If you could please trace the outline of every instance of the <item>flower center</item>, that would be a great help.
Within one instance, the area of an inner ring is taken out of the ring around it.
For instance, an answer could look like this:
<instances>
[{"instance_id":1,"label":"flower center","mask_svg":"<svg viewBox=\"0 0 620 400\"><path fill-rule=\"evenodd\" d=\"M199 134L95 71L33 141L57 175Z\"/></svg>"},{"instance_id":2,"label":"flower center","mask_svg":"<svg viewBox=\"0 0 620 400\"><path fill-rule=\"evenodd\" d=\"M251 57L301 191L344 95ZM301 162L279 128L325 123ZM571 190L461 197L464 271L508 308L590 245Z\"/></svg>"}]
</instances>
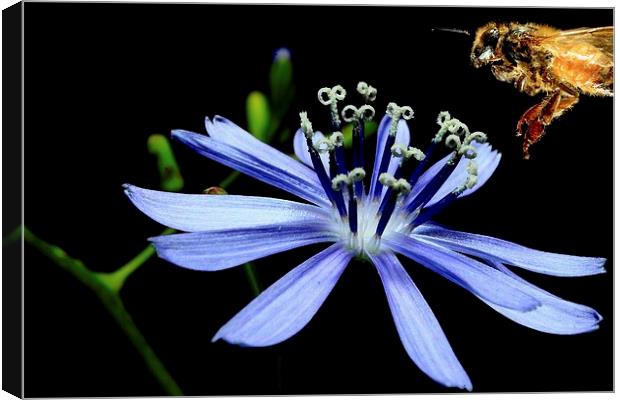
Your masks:
<instances>
[{"instance_id":1,"label":"flower center","mask_svg":"<svg viewBox=\"0 0 620 400\"><path fill-rule=\"evenodd\" d=\"M413 119L413 110L409 107L388 103L386 119L380 126L378 146L383 146L383 152L377 156L368 191L363 181L367 176L364 166L364 122L373 118L375 113L373 106L366 104L358 108L350 104L342 109L342 120L353 125L353 157L352 168L348 170L344 150L344 143L337 103L345 98L347 92L339 85L332 88L323 88L318 92L319 101L330 108L332 133L328 138L316 141L312 125L305 112L300 113L302 131L305 136L312 163L321 184L334 209L334 229L343 242L356 254L381 252L381 238L394 233L409 234L414 227L427 221L452 202L465 190L474 186L477 179L477 167L474 160L477 155L473 142L483 143L487 136L480 132L470 133L467 126L445 112L440 113L437 121L440 129L432 140L426 152L396 141L399 130L407 130L404 120ZM445 145L452 150L452 154L434 176L426 180L423 187L412 192L422 175L432 154L445 137ZM427 206L463 158L469 159L466 181L453 189L442 198ZM366 102L374 101L377 90L361 81L356 88ZM326 169L321 161L320 153L329 153L330 166Z\"/></svg>"}]
</instances>

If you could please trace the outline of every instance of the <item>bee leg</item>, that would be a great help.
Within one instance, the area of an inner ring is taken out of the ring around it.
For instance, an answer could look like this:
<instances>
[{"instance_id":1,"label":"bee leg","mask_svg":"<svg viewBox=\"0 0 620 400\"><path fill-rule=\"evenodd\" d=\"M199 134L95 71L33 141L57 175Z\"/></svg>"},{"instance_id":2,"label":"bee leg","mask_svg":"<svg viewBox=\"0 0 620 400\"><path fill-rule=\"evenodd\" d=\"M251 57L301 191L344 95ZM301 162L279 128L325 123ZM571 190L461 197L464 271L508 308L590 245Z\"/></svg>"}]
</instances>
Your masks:
<instances>
[{"instance_id":1,"label":"bee leg","mask_svg":"<svg viewBox=\"0 0 620 400\"><path fill-rule=\"evenodd\" d=\"M543 136L545 132L545 124L537 118L533 121L528 124L527 130L523 140L522 150L523 154L523 158L527 160L530 158L529 150L530 146L540 141Z\"/></svg>"},{"instance_id":2,"label":"bee leg","mask_svg":"<svg viewBox=\"0 0 620 400\"><path fill-rule=\"evenodd\" d=\"M526 126L528 127L536 123L538 119L542 109L546 103L546 99L540 103L533 106L526 110L519 120L517 124L516 131L516 136L518 137L523 135L524 127Z\"/></svg>"},{"instance_id":3,"label":"bee leg","mask_svg":"<svg viewBox=\"0 0 620 400\"><path fill-rule=\"evenodd\" d=\"M558 97L557 101L554 102L553 107L544 107L542 115L543 121L546 125L550 125L551 121L557 118L576 104L579 100L578 94L576 95L562 91Z\"/></svg>"},{"instance_id":4,"label":"bee leg","mask_svg":"<svg viewBox=\"0 0 620 400\"><path fill-rule=\"evenodd\" d=\"M545 132L545 127L577 103L579 99L578 95L562 90L558 90L538 104L527 110L520 120L517 126L519 133L522 131L523 123L527 123L527 128L523 144L523 153L524 159L529 159L529 147L541 140Z\"/></svg>"}]
</instances>

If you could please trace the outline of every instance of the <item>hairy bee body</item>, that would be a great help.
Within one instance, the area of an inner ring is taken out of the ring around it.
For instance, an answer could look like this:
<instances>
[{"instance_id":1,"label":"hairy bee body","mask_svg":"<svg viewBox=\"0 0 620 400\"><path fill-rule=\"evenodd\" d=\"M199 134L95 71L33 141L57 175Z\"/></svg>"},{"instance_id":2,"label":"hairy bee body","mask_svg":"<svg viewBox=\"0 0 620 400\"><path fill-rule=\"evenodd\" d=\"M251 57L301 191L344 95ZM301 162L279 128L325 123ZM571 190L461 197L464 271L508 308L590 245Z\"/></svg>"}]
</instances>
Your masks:
<instances>
[{"instance_id":1,"label":"hairy bee body","mask_svg":"<svg viewBox=\"0 0 620 400\"><path fill-rule=\"evenodd\" d=\"M536 24L502 23L491 22L477 30L471 53L471 61L475 68L490 65L492 74L500 81L511 83L520 91L532 96L542 93L547 94L543 100L526 111L517 124L517 132L520 136L526 126L523 147L524 158L529 158L529 147L541 139L546 126L577 103L580 94L596 96L613 96L613 27L593 28L582 28L570 30L560 30L549 26Z\"/></svg>"}]
</instances>

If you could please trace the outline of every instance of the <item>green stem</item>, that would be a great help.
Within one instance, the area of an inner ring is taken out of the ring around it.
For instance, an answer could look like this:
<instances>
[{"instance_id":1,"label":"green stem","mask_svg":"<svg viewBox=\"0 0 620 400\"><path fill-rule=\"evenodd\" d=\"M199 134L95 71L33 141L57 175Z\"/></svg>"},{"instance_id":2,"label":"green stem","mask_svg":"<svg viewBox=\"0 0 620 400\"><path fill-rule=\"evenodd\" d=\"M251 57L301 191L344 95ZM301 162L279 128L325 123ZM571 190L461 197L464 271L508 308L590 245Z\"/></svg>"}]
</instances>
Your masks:
<instances>
[{"instance_id":1,"label":"green stem","mask_svg":"<svg viewBox=\"0 0 620 400\"><path fill-rule=\"evenodd\" d=\"M115 271L110 273L95 273L109 288L118 293L122 288L128 277L147 261L156 253L154 248L152 245L148 245L137 255L131 260ZM167 228L160 235L164 235L170 234L175 232L175 229Z\"/></svg>"},{"instance_id":2,"label":"green stem","mask_svg":"<svg viewBox=\"0 0 620 400\"><path fill-rule=\"evenodd\" d=\"M40 239L24 226L24 241L33 246L59 266L71 274L94 292L140 354L151 372L168 395L177 396L183 396L182 392L135 324L125 307L117 291L110 287L100 279L100 275L89 270L82 261L72 258L61 248L50 244ZM151 257L146 254L142 257Z\"/></svg>"},{"instance_id":3,"label":"green stem","mask_svg":"<svg viewBox=\"0 0 620 400\"><path fill-rule=\"evenodd\" d=\"M245 264L244 263L243 267L246 277L250 284L253 293L255 297L261 293L262 289L257 277L254 267L252 263L249 262Z\"/></svg>"},{"instance_id":4,"label":"green stem","mask_svg":"<svg viewBox=\"0 0 620 400\"><path fill-rule=\"evenodd\" d=\"M228 188L241 174L240 172L236 170L232 172L218 184L219 187L223 189L227 190Z\"/></svg>"}]
</instances>

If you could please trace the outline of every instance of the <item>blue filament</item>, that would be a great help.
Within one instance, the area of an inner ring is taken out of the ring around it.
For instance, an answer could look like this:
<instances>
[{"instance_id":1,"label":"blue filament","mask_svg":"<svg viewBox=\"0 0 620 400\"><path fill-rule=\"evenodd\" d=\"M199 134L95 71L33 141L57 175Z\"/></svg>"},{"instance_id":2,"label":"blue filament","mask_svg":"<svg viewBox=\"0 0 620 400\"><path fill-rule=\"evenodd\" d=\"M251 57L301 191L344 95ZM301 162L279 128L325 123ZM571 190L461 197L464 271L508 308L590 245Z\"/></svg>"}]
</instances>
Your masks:
<instances>
[{"instance_id":1,"label":"blue filament","mask_svg":"<svg viewBox=\"0 0 620 400\"><path fill-rule=\"evenodd\" d=\"M420 225L428 221L436 215L443 211L446 207L453 203L459 196L453 192L451 192L448 194L439 201L431 206L422 210L418 216L411 222L412 226Z\"/></svg>"},{"instance_id":2,"label":"blue filament","mask_svg":"<svg viewBox=\"0 0 620 400\"><path fill-rule=\"evenodd\" d=\"M381 174L387 171L389 163L391 156L391 149L394 144L395 140L395 135L388 135L385 146L377 176L377 180ZM377 198L381 194L382 186L377 183L374 188L374 193L371 194L373 198Z\"/></svg>"},{"instance_id":3,"label":"blue filament","mask_svg":"<svg viewBox=\"0 0 620 400\"><path fill-rule=\"evenodd\" d=\"M364 122L358 119L358 123L354 124L352 142L353 140L353 168L364 167ZM354 183L355 191L355 196L358 198L362 198L364 192L364 188L363 179Z\"/></svg>"},{"instance_id":4,"label":"blue filament","mask_svg":"<svg viewBox=\"0 0 620 400\"><path fill-rule=\"evenodd\" d=\"M352 196L351 196L349 200L349 223L350 229L353 234L357 233L358 225L357 209L358 205L357 199Z\"/></svg>"},{"instance_id":5,"label":"blue filament","mask_svg":"<svg viewBox=\"0 0 620 400\"><path fill-rule=\"evenodd\" d=\"M408 181L413 188L424 171L433 153L437 146L438 142L432 141L428 147L425 153L425 158L419 163L415 169L411 174Z\"/></svg>"},{"instance_id":6,"label":"blue filament","mask_svg":"<svg viewBox=\"0 0 620 400\"><path fill-rule=\"evenodd\" d=\"M456 160L454 163L446 163L424 188L406 207L407 212L411 212L428 202L437 192L455 168L458 163Z\"/></svg>"},{"instance_id":7,"label":"blue filament","mask_svg":"<svg viewBox=\"0 0 620 400\"><path fill-rule=\"evenodd\" d=\"M388 223L395 208L396 202L398 196L390 187L389 189L390 193L387 193L383 204L382 202L383 210L379 212L381 216L377 226L376 233L377 236L381 236L383 233Z\"/></svg>"},{"instance_id":8,"label":"blue filament","mask_svg":"<svg viewBox=\"0 0 620 400\"><path fill-rule=\"evenodd\" d=\"M306 137L308 147L314 169L325 192L330 201L335 204L341 216L346 216L346 208L342 197L342 193L333 191L331 184L331 179L328 177L317 150L313 147L312 138Z\"/></svg>"}]
</instances>

